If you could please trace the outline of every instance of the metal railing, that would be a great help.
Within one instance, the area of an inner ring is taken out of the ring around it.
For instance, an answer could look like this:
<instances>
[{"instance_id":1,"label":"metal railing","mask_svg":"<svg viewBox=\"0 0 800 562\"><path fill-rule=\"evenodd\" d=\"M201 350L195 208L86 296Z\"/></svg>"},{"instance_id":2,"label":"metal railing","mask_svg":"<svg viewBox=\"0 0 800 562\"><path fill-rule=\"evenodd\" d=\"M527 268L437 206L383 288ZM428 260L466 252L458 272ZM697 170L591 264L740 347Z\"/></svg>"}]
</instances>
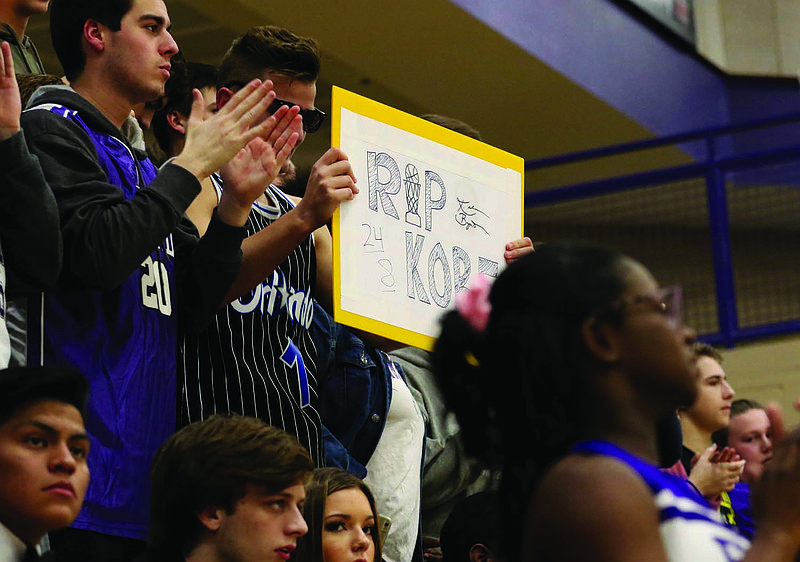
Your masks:
<instances>
[{"instance_id":1,"label":"metal railing","mask_svg":"<svg viewBox=\"0 0 800 562\"><path fill-rule=\"evenodd\" d=\"M537 191L528 189L525 198L526 212L534 209L624 192L689 180L704 181L707 202L718 331L701 334L704 341L731 347L738 341L800 331L800 315L793 319L760 322L754 325L740 326L738 311L728 196L729 191L736 188L727 182L739 174L764 170L764 181L751 189L767 189L770 184L770 167L780 166L792 168L797 163L796 183L800 188L800 126L792 131L780 130L788 125L800 124L800 114L792 114L739 124L716 127L536 160L525 161L526 171L536 171L589 162L601 159L668 147L703 146L705 154L686 164L649 170ZM762 136L755 143L737 142L736 135L755 132ZM780 180L784 195L787 182L785 173ZM797 258L798 282L800 286L800 259ZM793 171L788 182L791 189L795 181ZM800 258L800 246L794 255ZM796 219L800 226L800 211Z\"/></svg>"}]
</instances>

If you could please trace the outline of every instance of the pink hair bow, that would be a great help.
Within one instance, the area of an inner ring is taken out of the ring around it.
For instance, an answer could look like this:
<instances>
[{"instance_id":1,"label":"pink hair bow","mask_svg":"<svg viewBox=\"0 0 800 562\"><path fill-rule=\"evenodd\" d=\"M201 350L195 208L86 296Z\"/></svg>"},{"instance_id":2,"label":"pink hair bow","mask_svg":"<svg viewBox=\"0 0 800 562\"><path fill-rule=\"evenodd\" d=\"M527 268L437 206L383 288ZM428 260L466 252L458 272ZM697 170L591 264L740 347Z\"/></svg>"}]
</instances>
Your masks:
<instances>
[{"instance_id":1,"label":"pink hair bow","mask_svg":"<svg viewBox=\"0 0 800 562\"><path fill-rule=\"evenodd\" d=\"M473 280L469 289L461 292L456 295L456 308L463 319L467 321L476 332L481 333L485 330L487 325L491 308L489 301L489 294L491 285L487 277L483 275L478 275Z\"/></svg>"}]
</instances>

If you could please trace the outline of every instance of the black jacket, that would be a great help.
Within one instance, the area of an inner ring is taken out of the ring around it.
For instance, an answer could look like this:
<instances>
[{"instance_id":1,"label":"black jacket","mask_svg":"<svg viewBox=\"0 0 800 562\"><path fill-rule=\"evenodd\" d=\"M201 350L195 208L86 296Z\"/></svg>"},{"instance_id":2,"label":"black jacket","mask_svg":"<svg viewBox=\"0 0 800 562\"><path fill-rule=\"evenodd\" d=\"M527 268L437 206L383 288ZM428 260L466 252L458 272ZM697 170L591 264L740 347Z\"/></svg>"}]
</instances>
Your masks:
<instances>
[{"instance_id":1,"label":"black jacket","mask_svg":"<svg viewBox=\"0 0 800 562\"><path fill-rule=\"evenodd\" d=\"M40 109L28 109L23 113L22 124L31 153L38 157L45 177L57 201L63 242L63 267L58 284L74 284L101 291L115 288L136 270L147 257L169 234L173 235L176 259L176 286L179 320L193 329L202 328L215 314L241 265L241 243L245 235L245 228L229 226L214 218L202 240L184 212L200 191L200 184L190 172L177 165L167 164L149 185L140 188L132 198L126 199L121 189L109 182L106 172L101 165L93 141L80 125L55 113ZM119 129L86 100L69 88L49 87L35 99L34 108L54 103L76 111L90 129L121 142L140 160L146 159L146 154L131 147Z\"/></svg>"},{"instance_id":2,"label":"black jacket","mask_svg":"<svg viewBox=\"0 0 800 562\"><path fill-rule=\"evenodd\" d=\"M0 144L0 167L2 174L0 185L0 242L6 270L6 294L9 300L39 292L54 285L60 272L62 258L57 205L55 199L46 182L36 158L29 153L23 132L19 132Z\"/></svg>"}]
</instances>

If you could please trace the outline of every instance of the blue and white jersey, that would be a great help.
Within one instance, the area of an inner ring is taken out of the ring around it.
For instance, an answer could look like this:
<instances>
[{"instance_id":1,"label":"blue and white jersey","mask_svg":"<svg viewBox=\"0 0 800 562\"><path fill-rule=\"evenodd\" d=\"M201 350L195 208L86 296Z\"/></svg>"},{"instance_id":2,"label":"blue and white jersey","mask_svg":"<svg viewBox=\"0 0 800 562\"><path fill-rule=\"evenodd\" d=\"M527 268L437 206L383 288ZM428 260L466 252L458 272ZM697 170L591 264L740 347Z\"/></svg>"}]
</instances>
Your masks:
<instances>
[{"instance_id":1,"label":"blue and white jersey","mask_svg":"<svg viewBox=\"0 0 800 562\"><path fill-rule=\"evenodd\" d=\"M750 545L749 541L724 524L718 512L706 503L682 480L665 472L606 441L595 440L577 444L572 450L577 453L602 455L615 458L626 464L641 477L652 491L660 521L660 532L668 559L672 562L734 562L742 559Z\"/></svg>"}]
</instances>

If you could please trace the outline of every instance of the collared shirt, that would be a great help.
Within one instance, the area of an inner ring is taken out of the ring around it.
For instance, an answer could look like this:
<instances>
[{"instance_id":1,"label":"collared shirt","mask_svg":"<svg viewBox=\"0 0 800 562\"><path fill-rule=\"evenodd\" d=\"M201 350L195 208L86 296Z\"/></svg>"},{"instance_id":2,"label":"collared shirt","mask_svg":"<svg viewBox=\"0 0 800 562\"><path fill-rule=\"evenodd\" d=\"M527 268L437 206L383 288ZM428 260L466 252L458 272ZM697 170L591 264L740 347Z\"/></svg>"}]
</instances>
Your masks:
<instances>
[{"instance_id":1,"label":"collared shirt","mask_svg":"<svg viewBox=\"0 0 800 562\"><path fill-rule=\"evenodd\" d=\"M0 522L0 562L23 562L28 546Z\"/></svg>"}]
</instances>

